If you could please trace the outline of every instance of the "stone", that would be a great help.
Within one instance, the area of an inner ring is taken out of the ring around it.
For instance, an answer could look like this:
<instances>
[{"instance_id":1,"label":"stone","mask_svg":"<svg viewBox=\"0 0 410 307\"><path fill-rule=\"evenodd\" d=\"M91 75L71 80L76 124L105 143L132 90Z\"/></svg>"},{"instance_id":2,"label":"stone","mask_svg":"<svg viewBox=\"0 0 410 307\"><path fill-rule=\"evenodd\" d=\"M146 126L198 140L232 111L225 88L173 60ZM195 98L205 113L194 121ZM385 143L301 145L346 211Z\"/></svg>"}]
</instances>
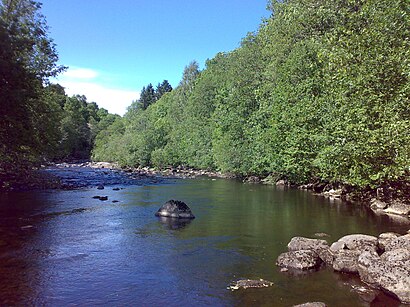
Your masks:
<instances>
[{"instance_id":1,"label":"stone","mask_svg":"<svg viewBox=\"0 0 410 307\"><path fill-rule=\"evenodd\" d=\"M188 205L181 201L175 200L169 200L154 214L157 216L164 217L179 218L188 219L192 219L196 217L192 214L191 210L188 206Z\"/></svg>"},{"instance_id":2,"label":"stone","mask_svg":"<svg viewBox=\"0 0 410 307\"><path fill-rule=\"evenodd\" d=\"M358 270L361 280L366 283L375 288L380 289L390 295L392 295L399 299L403 304L410 304L410 260L392 261L388 261L398 256L391 253L382 258L376 254L366 251L359 256L358 263Z\"/></svg>"},{"instance_id":3,"label":"stone","mask_svg":"<svg viewBox=\"0 0 410 307\"><path fill-rule=\"evenodd\" d=\"M244 280L239 280L237 281L233 284L228 287L228 289L232 290L232 291L240 289L255 288L260 288L269 287L274 285L274 283L266 280L260 279L256 280L246 279L242 279Z\"/></svg>"},{"instance_id":4,"label":"stone","mask_svg":"<svg viewBox=\"0 0 410 307\"><path fill-rule=\"evenodd\" d=\"M345 248L351 250L359 250L363 251L365 250L374 251L378 250L377 249L378 240L377 237L361 234L353 234L351 235L347 235L339 239L338 242L342 242L345 244Z\"/></svg>"},{"instance_id":5,"label":"stone","mask_svg":"<svg viewBox=\"0 0 410 307\"><path fill-rule=\"evenodd\" d=\"M335 242L331 245L329 249L332 253L336 253L342 250L347 249L347 247L345 243L341 241L336 241L338 242Z\"/></svg>"},{"instance_id":6,"label":"stone","mask_svg":"<svg viewBox=\"0 0 410 307\"><path fill-rule=\"evenodd\" d=\"M292 307L327 307L327 305L325 303L321 302L307 302L307 303L295 305Z\"/></svg>"},{"instance_id":7,"label":"stone","mask_svg":"<svg viewBox=\"0 0 410 307\"><path fill-rule=\"evenodd\" d=\"M97 185L97 187L98 190L103 190L104 188L105 187L101 184Z\"/></svg>"},{"instance_id":8,"label":"stone","mask_svg":"<svg viewBox=\"0 0 410 307\"><path fill-rule=\"evenodd\" d=\"M319 238L326 237L330 237L330 235L326 233L320 232L316 233L315 232L314 236Z\"/></svg>"},{"instance_id":9,"label":"stone","mask_svg":"<svg viewBox=\"0 0 410 307\"><path fill-rule=\"evenodd\" d=\"M410 214L410 205L404 203L399 201L393 201L386 209L382 210L386 213L401 215L405 215L406 216Z\"/></svg>"},{"instance_id":10,"label":"stone","mask_svg":"<svg viewBox=\"0 0 410 307\"><path fill-rule=\"evenodd\" d=\"M402 248L398 249L395 249L384 253L380 256L381 260L388 262L396 262L410 260L410 249L406 248Z\"/></svg>"},{"instance_id":11,"label":"stone","mask_svg":"<svg viewBox=\"0 0 410 307\"><path fill-rule=\"evenodd\" d=\"M287 246L289 251L306 250L312 250L316 251L320 249L325 249L329 248L329 246L326 240L318 239L313 239L302 237L293 237Z\"/></svg>"},{"instance_id":12,"label":"stone","mask_svg":"<svg viewBox=\"0 0 410 307\"><path fill-rule=\"evenodd\" d=\"M385 245L385 251L389 251L397 249L406 248L410 250L410 234L405 234L407 235L400 236L391 240L388 241Z\"/></svg>"},{"instance_id":13,"label":"stone","mask_svg":"<svg viewBox=\"0 0 410 307\"><path fill-rule=\"evenodd\" d=\"M277 258L276 265L282 268L288 268L300 270L308 270L317 268L321 265L322 261L316 252L312 250L301 250L297 251L292 251L283 253Z\"/></svg>"},{"instance_id":14,"label":"stone","mask_svg":"<svg viewBox=\"0 0 410 307\"><path fill-rule=\"evenodd\" d=\"M377 210L381 210L387 208L388 204L376 198L373 198L370 202L370 207L373 209Z\"/></svg>"},{"instance_id":15,"label":"stone","mask_svg":"<svg viewBox=\"0 0 410 307\"><path fill-rule=\"evenodd\" d=\"M99 199L100 201L104 201L108 200L108 196L100 196Z\"/></svg>"},{"instance_id":16,"label":"stone","mask_svg":"<svg viewBox=\"0 0 410 307\"><path fill-rule=\"evenodd\" d=\"M336 255L333 262L333 269L336 271L347 273L354 273L352 274L358 273L358 267L357 269L358 262L358 258L361 253L361 251L357 250L340 250Z\"/></svg>"},{"instance_id":17,"label":"stone","mask_svg":"<svg viewBox=\"0 0 410 307\"><path fill-rule=\"evenodd\" d=\"M313 239L302 237L295 237L291 239L288 245L288 251L307 250L312 250L316 252L322 261L331 264L333 261L333 257L329 251L329 246L326 240L317 239Z\"/></svg>"},{"instance_id":18,"label":"stone","mask_svg":"<svg viewBox=\"0 0 410 307\"><path fill-rule=\"evenodd\" d=\"M378 246L379 250L384 251L387 243L395 239L401 235L396 233L390 232L386 232L388 233L383 233L379 235L378 240Z\"/></svg>"},{"instance_id":19,"label":"stone","mask_svg":"<svg viewBox=\"0 0 410 307\"><path fill-rule=\"evenodd\" d=\"M332 189L330 189L330 190L323 193L324 196L332 198L341 198L343 192L342 189L336 189L338 190Z\"/></svg>"}]
</instances>

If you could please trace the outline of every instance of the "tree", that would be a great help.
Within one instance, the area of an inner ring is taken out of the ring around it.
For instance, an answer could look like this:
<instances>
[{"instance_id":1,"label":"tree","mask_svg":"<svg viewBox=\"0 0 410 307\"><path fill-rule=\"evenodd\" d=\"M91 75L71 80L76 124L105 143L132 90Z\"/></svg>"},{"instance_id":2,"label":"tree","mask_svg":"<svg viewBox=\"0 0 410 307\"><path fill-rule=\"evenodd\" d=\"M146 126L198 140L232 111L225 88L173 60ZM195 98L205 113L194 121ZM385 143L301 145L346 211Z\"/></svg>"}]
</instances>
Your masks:
<instances>
[{"instance_id":1,"label":"tree","mask_svg":"<svg viewBox=\"0 0 410 307\"><path fill-rule=\"evenodd\" d=\"M57 74L65 68L56 64L58 58L54 43L47 35L47 28L44 17L39 12L41 5L34 0L1 0L0 5L0 117L0 171L7 176L10 172L21 173L23 167L29 170L29 164L36 161L49 150L47 145L54 134L56 128L52 125L53 115L58 111L58 107L45 97L44 85L48 82L48 78Z\"/></svg>"},{"instance_id":2,"label":"tree","mask_svg":"<svg viewBox=\"0 0 410 307\"><path fill-rule=\"evenodd\" d=\"M172 87L167 80L165 80L161 83L158 83L158 84L155 91L155 95L156 101L160 99L165 93L170 92L172 91Z\"/></svg>"},{"instance_id":3,"label":"tree","mask_svg":"<svg viewBox=\"0 0 410 307\"><path fill-rule=\"evenodd\" d=\"M148 85L141 90L139 101L138 101L140 106L143 110L147 109L149 105L153 104L156 100L156 96L155 91L152 84L150 82Z\"/></svg>"}]
</instances>

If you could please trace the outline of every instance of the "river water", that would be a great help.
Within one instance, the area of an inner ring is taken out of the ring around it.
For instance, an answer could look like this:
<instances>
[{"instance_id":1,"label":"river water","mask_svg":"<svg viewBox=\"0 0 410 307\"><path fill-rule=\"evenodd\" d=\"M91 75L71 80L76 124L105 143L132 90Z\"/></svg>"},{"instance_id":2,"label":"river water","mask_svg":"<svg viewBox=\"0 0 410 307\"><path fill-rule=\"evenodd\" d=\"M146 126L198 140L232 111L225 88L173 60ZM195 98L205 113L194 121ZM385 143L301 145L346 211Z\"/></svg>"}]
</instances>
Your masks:
<instances>
[{"instance_id":1,"label":"river water","mask_svg":"<svg viewBox=\"0 0 410 307\"><path fill-rule=\"evenodd\" d=\"M201 178L197 179L147 180L131 185L112 182L102 191L90 186L75 190L59 190L11 193L0 195L0 306L65 306L70 305L93 306L98 305L111 306L290 306L310 301L321 301L331 306L400 306L399 302L378 292L361 295L353 289L363 286L357 278L336 273L329 269L297 276L281 272L275 265L276 257L286 250L287 244L294 235L311 237L320 231L329 235L326 239L331 243L346 234L361 233L376 235L388 231L403 233L410 229L407 220L398 220L383 216L377 216L365 208L327 199L304 191L254 184L245 184L232 180ZM175 222L153 216L159 207L170 198L186 201L196 216L191 222ZM262 278L275 283L269 288L231 291L226 288L234 281L243 278L257 279ZM97 195L108 196L107 202L92 198Z\"/></svg>"}]
</instances>

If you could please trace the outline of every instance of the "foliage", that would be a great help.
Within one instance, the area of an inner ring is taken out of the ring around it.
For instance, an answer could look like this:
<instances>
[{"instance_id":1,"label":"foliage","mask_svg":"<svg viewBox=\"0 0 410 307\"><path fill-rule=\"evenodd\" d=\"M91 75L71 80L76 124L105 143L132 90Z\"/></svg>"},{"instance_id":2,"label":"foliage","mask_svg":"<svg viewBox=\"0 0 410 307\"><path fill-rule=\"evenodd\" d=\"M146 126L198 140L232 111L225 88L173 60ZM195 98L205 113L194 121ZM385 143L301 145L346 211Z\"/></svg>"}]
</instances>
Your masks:
<instances>
[{"instance_id":1,"label":"foliage","mask_svg":"<svg viewBox=\"0 0 410 307\"><path fill-rule=\"evenodd\" d=\"M389 181L409 180L410 152L410 111L409 107L410 41L409 7L405 0L331 0L293 0L281 1L270 1L271 17L263 21L257 32L248 34L237 49L227 53L220 53L208 61L204 70L200 72L196 61L188 65L177 88L151 103L145 108L130 109L122 122L121 131L113 126L100 133L97 138L103 137L105 146L124 148L119 156L106 153L105 158L122 161L124 165L151 165L160 167L182 165L198 168L209 168L244 175L272 176L300 183L315 179L346 183L359 187L376 186ZM94 153L103 151L98 142ZM106 130L114 136L106 136Z\"/></svg>"}]
</instances>

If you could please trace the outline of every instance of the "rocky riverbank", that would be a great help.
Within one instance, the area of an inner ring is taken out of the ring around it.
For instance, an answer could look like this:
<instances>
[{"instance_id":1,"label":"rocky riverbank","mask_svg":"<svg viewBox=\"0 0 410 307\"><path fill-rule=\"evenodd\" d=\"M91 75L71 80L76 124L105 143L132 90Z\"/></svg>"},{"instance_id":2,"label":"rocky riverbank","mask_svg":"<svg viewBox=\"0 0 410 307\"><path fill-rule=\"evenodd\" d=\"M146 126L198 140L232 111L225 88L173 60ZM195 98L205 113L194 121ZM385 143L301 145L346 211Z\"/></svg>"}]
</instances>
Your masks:
<instances>
[{"instance_id":1,"label":"rocky riverbank","mask_svg":"<svg viewBox=\"0 0 410 307\"><path fill-rule=\"evenodd\" d=\"M277 259L276 264L280 267L282 272L286 272L290 271L297 274L298 272L318 270L326 266L331 268L336 272L358 275L363 283L374 289L380 290L396 298L405 304L410 304L410 229L407 234L402 235L395 233L382 233L377 237L361 234L354 234L345 236L330 245L326 240L301 237L294 237L288 244L288 251L281 254Z\"/></svg>"},{"instance_id":2,"label":"rocky riverbank","mask_svg":"<svg viewBox=\"0 0 410 307\"><path fill-rule=\"evenodd\" d=\"M118 164L103 162L86 162L82 166L120 170L142 176L151 176L181 178L194 178L204 176L218 178L235 178L247 183L257 183L296 188L311 191L316 194L333 199L340 199L344 201L358 203L370 206L377 214L391 214L401 216L406 218L410 218L410 182L404 181L399 181L394 183L386 184L376 189L369 188L360 190L350 186L322 181L301 185L293 185L289 182L271 175L266 177L254 176L250 176L243 178L234 174L205 170L197 170L181 166L158 169L146 167L128 168L120 168Z\"/></svg>"}]
</instances>

